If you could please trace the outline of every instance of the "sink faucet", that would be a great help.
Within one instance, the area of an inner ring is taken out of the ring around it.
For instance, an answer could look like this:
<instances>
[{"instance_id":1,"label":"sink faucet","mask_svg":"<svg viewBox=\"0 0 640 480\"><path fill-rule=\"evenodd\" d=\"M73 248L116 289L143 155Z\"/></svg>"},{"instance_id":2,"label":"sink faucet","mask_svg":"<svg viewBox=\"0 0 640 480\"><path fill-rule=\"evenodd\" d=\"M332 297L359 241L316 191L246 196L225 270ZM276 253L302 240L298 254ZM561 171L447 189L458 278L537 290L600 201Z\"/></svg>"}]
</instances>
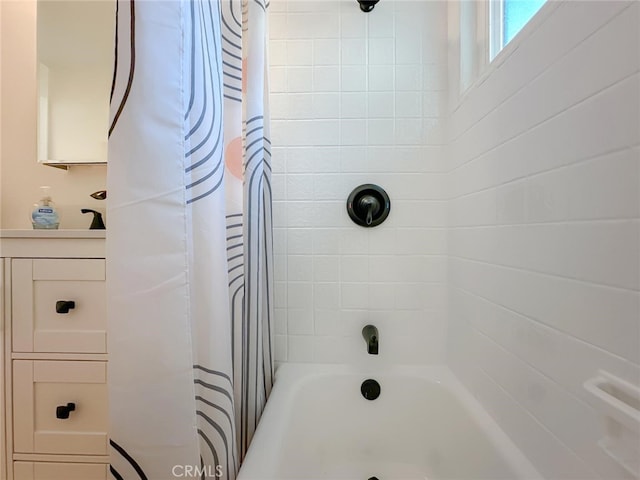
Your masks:
<instances>
[{"instance_id":1,"label":"sink faucet","mask_svg":"<svg viewBox=\"0 0 640 480\"><path fill-rule=\"evenodd\" d=\"M378 355L378 331L376 327L372 325L367 325L362 329L362 334L367 344L367 350L368 354L374 355Z\"/></svg>"},{"instance_id":2,"label":"sink faucet","mask_svg":"<svg viewBox=\"0 0 640 480\"><path fill-rule=\"evenodd\" d=\"M82 214L91 213L93 214L93 219L89 228L91 230L100 229L98 230L103 230L106 228L100 212L90 209L83 208L81 211Z\"/></svg>"}]
</instances>

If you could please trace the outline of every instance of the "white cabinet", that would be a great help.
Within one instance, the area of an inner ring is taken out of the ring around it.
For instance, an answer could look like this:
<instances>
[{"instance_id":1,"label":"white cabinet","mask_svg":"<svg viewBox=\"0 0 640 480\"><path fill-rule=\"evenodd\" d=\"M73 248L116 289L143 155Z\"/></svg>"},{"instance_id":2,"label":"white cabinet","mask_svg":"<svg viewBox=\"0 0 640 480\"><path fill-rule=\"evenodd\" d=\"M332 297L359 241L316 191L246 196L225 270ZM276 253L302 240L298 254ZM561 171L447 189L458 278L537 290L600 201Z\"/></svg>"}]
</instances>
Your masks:
<instances>
[{"instance_id":1,"label":"white cabinet","mask_svg":"<svg viewBox=\"0 0 640 480\"><path fill-rule=\"evenodd\" d=\"M5 324L4 287L4 259L0 257L0 377L5 378ZM5 399L3 393L0 393L0 479L5 480L7 471L6 452L4 446L6 443L7 430L5 424ZM6 384L2 385L4 392Z\"/></svg>"},{"instance_id":2,"label":"white cabinet","mask_svg":"<svg viewBox=\"0 0 640 480\"><path fill-rule=\"evenodd\" d=\"M105 261L100 259L13 259L11 263L12 267L12 316L21 320L13 323L13 352L22 352L106 353L106 326Z\"/></svg>"},{"instance_id":3,"label":"white cabinet","mask_svg":"<svg viewBox=\"0 0 640 480\"><path fill-rule=\"evenodd\" d=\"M41 462L21 462L14 462L14 476L16 480L107 480L108 465L104 464L61 463Z\"/></svg>"},{"instance_id":4,"label":"white cabinet","mask_svg":"<svg viewBox=\"0 0 640 480\"><path fill-rule=\"evenodd\" d=\"M104 243L104 232L65 231L51 232L3 232L1 237L4 319L4 421L5 467L8 480L103 480L107 478L108 465L107 343Z\"/></svg>"},{"instance_id":5,"label":"white cabinet","mask_svg":"<svg viewBox=\"0 0 640 480\"><path fill-rule=\"evenodd\" d=\"M106 455L108 446L107 388L106 383L106 362L13 360L13 410L14 452L29 453Z\"/></svg>"}]
</instances>

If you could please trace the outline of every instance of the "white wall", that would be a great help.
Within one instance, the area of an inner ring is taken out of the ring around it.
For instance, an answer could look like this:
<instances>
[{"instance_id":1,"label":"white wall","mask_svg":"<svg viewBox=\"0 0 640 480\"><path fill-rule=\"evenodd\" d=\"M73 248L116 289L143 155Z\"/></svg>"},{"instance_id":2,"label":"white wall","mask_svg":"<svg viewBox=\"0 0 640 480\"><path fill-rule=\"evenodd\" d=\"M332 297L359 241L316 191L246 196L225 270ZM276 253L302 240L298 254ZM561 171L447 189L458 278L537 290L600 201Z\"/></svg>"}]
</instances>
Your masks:
<instances>
[{"instance_id":1,"label":"white wall","mask_svg":"<svg viewBox=\"0 0 640 480\"><path fill-rule=\"evenodd\" d=\"M80 208L104 209L104 203L91 199L88 194L105 187L106 166L78 167L65 171L37 164L36 157L36 35L36 0L1 0L0 7L2 11L0 34L0 70L2 78L0 85L0 95L2 102L0 108L0 229L31 228L29 216L33 204L40 196L39 185L52 185L52 195L61 211L61 228L87 228L91 221L90 215L81 215Z\"/></svg>"},{"instance_id":2,"label":"white wall","mask_svg":"<svg viewBox=\"0 0 640 480\"><path fill-rule=\"evenodd\" d=\"M380 360L391 358L397 362L443 362L446 269L443 124L446 95L446 3L382 0L370 14L361 12L355 0L333 1L272 0L270 22L271 108L274 175L273 179L276 263L276 360L338 362L368 358L360 329L369 322L380 329ZM385 188L392 200L391 214L384 224L369 230L355 225L348 217L345 207L350 190L363 183L376 183Z\"/></svg>"},{"instance_id":3,"label":"white wall","mask_svg":"<svg viewBox=\"0 0 640 480\"><path fill-rule=\"evenodd\" d=\"M639 277L640 273L639 194L639 6L637 2L591 1L549 2L529 26L497 58L487 74L466 92L450 117L449 232L450 317L449 360L456 373L548 479L630 478L596 445L601 435L598 414L590 405L582 384L601 368L635 383L640 383Z\"/></svg>"}]
</instances>

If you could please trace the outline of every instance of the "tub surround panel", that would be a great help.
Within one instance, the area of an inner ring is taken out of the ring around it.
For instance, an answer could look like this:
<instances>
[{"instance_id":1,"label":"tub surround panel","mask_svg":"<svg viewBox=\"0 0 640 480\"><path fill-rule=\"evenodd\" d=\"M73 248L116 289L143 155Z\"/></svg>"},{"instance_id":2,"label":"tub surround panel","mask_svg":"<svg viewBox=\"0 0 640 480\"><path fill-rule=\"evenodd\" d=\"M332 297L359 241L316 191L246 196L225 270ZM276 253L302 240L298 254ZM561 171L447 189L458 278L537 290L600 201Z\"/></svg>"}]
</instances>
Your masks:
<instances>
[{"instance_id":1,"label":"tub surround panel","mask_svg":"<svg viewBox=\"0 0 640 480\"><path fill-rule=\"evenodd\" d=\"M363 326L373 322L380 330L380 357L407 363L442 363L444 356L444 320L446 304L446 191L446 152L443 119L446 114L446 19L447 3L384 0L370 14L361 12L356 1L321 1L273 0L270 9L270 61L273 140L276 307L276 360L281 361L342 363L367 359L360 332ZM386 189L392 201L391 212L384 224L368 230L352 224L344 206L352 189L364 183L375 183Z\"/></svg>"},{"instance_id":2,"label":"tub surround panel","mask_svg":"<svg viewBox=\"0 0 640 480\"><path fill-rule=\"evenodd\" d=\"M638 348L640 308L639 133L640 56L637 23L639 8L637 2L563 2L545 5L534 28L525 29L517 47L503 52L482 82L470 87L449 118L450 163L448 209L449 322L448 359L455 373L547 478L626 479L631 477L596 444L603 435L601 414L593 408L583 382L593 377L599 367L636 384L640 382L640 355Z\"/></svg>"}]
</instances>

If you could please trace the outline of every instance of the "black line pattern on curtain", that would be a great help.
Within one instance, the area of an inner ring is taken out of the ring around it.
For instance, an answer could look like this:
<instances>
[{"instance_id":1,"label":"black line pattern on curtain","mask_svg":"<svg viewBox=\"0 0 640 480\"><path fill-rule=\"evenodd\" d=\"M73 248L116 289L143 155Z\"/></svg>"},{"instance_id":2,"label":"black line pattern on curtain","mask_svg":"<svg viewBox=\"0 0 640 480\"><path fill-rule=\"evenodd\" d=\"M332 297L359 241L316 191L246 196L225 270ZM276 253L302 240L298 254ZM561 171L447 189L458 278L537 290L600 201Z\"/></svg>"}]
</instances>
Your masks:
<instances>
[{"instance_id":1,"label":"black line pattern on curtain","mask_svg":"<svg viewBox=\"0 0 640 480\"><path fill-rule=\"evenodd\" d=\"M134 78L136 53L135 40L135 29L136 25L135 18L135 0L129 0L129 38L130 47L128 52L129 56L127 81L125 89L119 101L119 105L112 121L108 133L108 137L112 133L124 109L132 88ZM125 15L125 12L120 12L119 7L116 11L116 40L114 70L112 85L110 102L113 102L114 93L117 89L118 65L122 63L118 61L118 57L124 53L118 49L120 21L120 14Z\"/></svg>"},{"instance_id":2,"label":"black line pattern on curtain","mask_svg":"<svg viewBox=\"0 0 640 480\"><path fill-rule=\"evenodd\" d=\"M222 2L222 12L221 17L222 27L221 31L223 59L222 63L223 67L224 97L227 99L238 102L242 102L242 77L245 73L242 70L242 42L241 25L238 21L233 7L242 3L236 0L226 0Z\"/></svg>"},{"instance_id":3,"label":"black line pattern on curtain","mask_svg":"<svg viewBox=\"0 0 640 480\"><path fill-rule=\"evenodd\" d=\"M198 428L197 430L198 434L203 440L207 446L211 455L211 460L207 461L206 464L216 466L220 464L218 455L216 450L213 444L209 438L202 430ZM201 458L201 466L205 463L201 453L200 460ZM201 449L202 452L202 446Z\"/></svg>"},{"instance_id":4,"label":"black line pattern on curtain","mask_svg":"<svg viewBox=\"0 0 640 480\"><path fill-rule=\"evenodd\" d=\"M136 38L135 34L136 24L136 7L135 0L128 0L129 9L120 9L120 0L116 1L116 17L114 37L114 65L110 97L110 105L118 104L108 132L110 137L124 109L132 89L135 71L136 55ZM111 476L116 480L132 479L148 480L147 476L136 460L121 446L111 438L109 442L111 449L109 471ZM127 35L120 35L120 30L128 22L128 33L129 49L119 49L119 43L127 40ZM129 69L122 72L118 71L121 66L125 66ZM126 84L121 79L121 75L126 78ZM118 91L118 97L114 98Z\"/></svg>"},{"instance_id":5,"label":"black line pattern on curtain","mask_svg":"<svg viewBox=\"0 0 640 480\"><path fill-rule=\"evenodd\" d=\"M114 41L114 63L112 77L112 81L110 93L110 104L113 98L115 87L117 75L118 67L118 53L119 37L118 33L119 25L119 16L120 0L116 0L115 22Z\"/></svg>"},{"instance_id":6,"label":"black line pattern on curtain","mask_svg":"<svg viewBox=\"0 0 640 480\"><path fill-rule=\"evenodd\" d=\"M247 120L244 127L246 148L245 161L245 188L246 220L244 229L245 237L245 298L244 307L246 316L242 324L242 348L243 352L241 410L241 450L245 453L254 432L273 382L272 375L271 317L270 292L267 286L271 280L272 272L271 260L272 256L271 224L270 151L267 147L270 143L264 132L264 120L262 116L254 116Z\"/></svg>"},{"instance_id":7,"label":"black line pattern on curtain","mask_svg":"<svg viewBox=\"0 0 640 480\"><path fill-rule=\"evenodd\" d=\"M186 37L189 64L187 70L191 76L186 83L191 89L188 93L189 102L185 114L186 147L185 162L187 205L216 199L212 196L223 186L224 176L223 120L223 95L222 64L224 39L220 44L218 37L222 31L220 1L208 0L199 2L191 2L189 31ZM237 449L233 385L230 372L220 372L211 365L203 365L196 363L193 367L198 434L200 438L200 457L203 464L211 469L222 467L225 478L234 479L239 467ZM199 222L198 217L193 217L193 222Z\"/></svg>"},{"instance_id":8,"label":"black line pattern on curtain","mask_svg":"<svg viewBox=\"0 0 640 480\"><path fill-rule=\"evenodd\" d=\"M234 24L241 28L242 26L242 6L240 1L232 0L225 0L225 3L228 4L230 14ZM238 20L238 17L236 12L234 8L234 6L240 6L240 17L239 15L240 20Z\"/></svg>"},{"instance_id":9,"label":"black line pattern on curtain","mask_svg":"<svg viewBox=\"0 0 640 480\"><path fill-rule=\"evenodd\" d=\"M124 480L123 478L115 468L111 465L109 467L111 475L117 480Z\"/></svg>"},{"instance_id":10,"label":"black line pattern on curtain","mask_svg":"<svg viewBox=\"0 0 640 480\"><path fill-rule=\"evenodd\" d=\"M128 467L132 468L137 478L141 480L148 480L148 478L140 466L126 450L112 439L110 439L109 443L112 448L111 457L112 463L115 457L120 460L121 469L125 465ZM119 480L123 478L131 479L135 478L132 476L121 477L114 467L110 468L115 478ZM122 459L126 462L123 465Z\"/></svg>"},{"instance_id":11,"label":"black line pattern on curtain","mask_svg":"<svg viewBox=\"0 0 640 480\"><path fill-rule=\"evenodd\" d=\"M211 465L214 469L218 465L222 465L226 472L226 478L233 478L231 474L235 475L239 467L236 452L236 437L233 383L227 373L207 368L200 365L194 365L197 409L196 414L203 422L199 421L199 428L204 439L215 460ZM225 459L224 463L220 463L221 458Z\"/></svg>"},{"instance_id":12,"label":"black line pattern on curtain","mask_svg":"<svg viewBox=\"0 0 640 480\"><path fill-rule=\"evenodd\" d=\"M234 250L228 250L227 260L229 279L230 305L231 335L230 341L231 345L231 354L233 378L239 380L242 384L240 374L242 362L239 361L236 347L239 333L238 327L241 326L245 314L244 301L244 249L240 254L236 254ZM226 215L227 229L227 246L233 246L239 238L244 244L244 234L243 213L235 213ZM240 389L236 386L234 393L237 399L241 394ZM236 404L236 422L243 414L237 410L238 406ZM241 447L239 435L236 435L236 446ZM241 448L240 452L241 458L244 454Z\"/></svg>"},{"instance_id":13,"label":"black line pattern on curtain","mask_svg":"<svg viewBox=\"0 0 640 480\"><path fill-rule=\"evenodd\" d=\"M186 186L188 194L187 205L212 195L223 183L224 175L223 129L223 113L220 63L221 55L216 33L220 28L220 14L218 10L218 3L206 2L191 2L190 6L191 30L186 37L190 40L190 79L189 106L185 115L189 131L184 138L188 145L195 145L186 152L185 156L189 163L185 170L190 176Z\"/></svg>"}]
</instances>

